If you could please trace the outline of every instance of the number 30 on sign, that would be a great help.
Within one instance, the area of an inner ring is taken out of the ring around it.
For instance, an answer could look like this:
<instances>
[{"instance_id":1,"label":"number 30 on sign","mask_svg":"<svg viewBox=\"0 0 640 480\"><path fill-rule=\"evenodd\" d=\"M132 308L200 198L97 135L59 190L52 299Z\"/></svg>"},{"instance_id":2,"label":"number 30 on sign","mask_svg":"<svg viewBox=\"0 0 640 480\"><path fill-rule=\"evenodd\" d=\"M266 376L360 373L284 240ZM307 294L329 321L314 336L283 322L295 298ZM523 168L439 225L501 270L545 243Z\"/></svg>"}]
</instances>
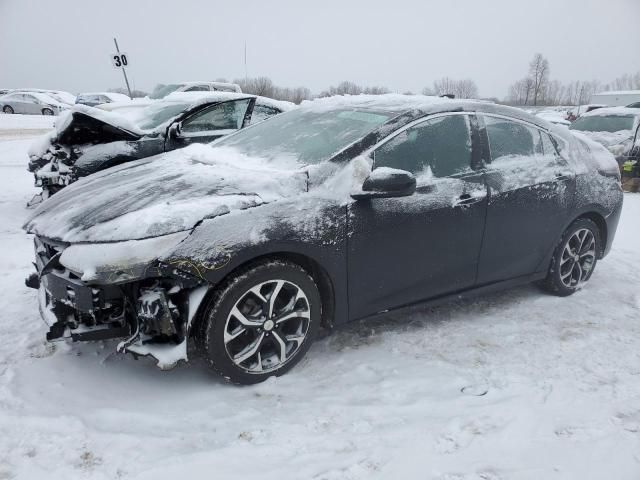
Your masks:
<instances>
[{"instance_id":1,"label":"number 30 on sign","mask_svg":"<svg viewBox=\"0 0 640 480\"><path fill-rule=\"evenodd\" d=\"M125 53L120 52L122 53L117 53L111 54L111 61L114 68L122 68L128 66L128 55Z\"/></svg>"}]
</instances>

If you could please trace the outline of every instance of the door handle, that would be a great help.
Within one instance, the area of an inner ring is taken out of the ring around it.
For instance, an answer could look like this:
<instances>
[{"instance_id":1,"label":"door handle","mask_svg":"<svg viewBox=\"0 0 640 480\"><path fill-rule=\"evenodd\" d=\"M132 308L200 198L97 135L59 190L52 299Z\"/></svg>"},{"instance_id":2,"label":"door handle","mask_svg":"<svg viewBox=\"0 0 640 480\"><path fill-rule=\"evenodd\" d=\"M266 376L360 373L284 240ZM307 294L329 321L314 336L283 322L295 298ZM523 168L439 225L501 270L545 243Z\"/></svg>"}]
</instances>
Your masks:
<instances>
[{"instance_id":1,"label":"door handle","mask_svg":"<svg viewBox=\"0 0 640 480\"><path fill-rule=\"evenodd\" d=\"M486 198L486 195L477 196L473 196L467 193L468 194L463 194L458 197L454 202L454 207L464 207L478 203L482 201Z\"/></svg>"}]
</instances>

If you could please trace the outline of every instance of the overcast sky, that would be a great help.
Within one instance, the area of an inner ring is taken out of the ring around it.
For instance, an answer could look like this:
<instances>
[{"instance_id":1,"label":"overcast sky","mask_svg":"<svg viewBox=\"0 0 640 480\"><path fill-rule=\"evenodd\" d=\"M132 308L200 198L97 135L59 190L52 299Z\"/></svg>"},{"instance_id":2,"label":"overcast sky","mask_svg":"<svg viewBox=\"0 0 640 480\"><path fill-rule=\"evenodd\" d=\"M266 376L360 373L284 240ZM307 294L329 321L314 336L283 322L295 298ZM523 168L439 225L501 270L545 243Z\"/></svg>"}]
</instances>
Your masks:
<instances>
[{"instance_id":1,"label":"overcast sky","mask_svg":"<svg viewBox=\"0 0 640 480\"><path fill-rule=\"evenodd\" d=\"M308 86L314 93L345 79L365 85L384 85L394 91L418 91L442 76L475 79L481 95L505 97L509 84L524 75L533 53L542 52L550 61L551 77L562 81L598 79L607 82L623 74L640 70L640 0L387 0L383 1L315 0L223 1L59 0L0 0L0 88L52 88L74 92L103 90L124 85L121 72L111 66L109 55L114 51L113 36L117 36L121 49L130 56L129 78L137 88L149 90L157 83L244 77L244 44L246 40L249 76L265 75L281 86Z\"/></svg>"}]
</instances>

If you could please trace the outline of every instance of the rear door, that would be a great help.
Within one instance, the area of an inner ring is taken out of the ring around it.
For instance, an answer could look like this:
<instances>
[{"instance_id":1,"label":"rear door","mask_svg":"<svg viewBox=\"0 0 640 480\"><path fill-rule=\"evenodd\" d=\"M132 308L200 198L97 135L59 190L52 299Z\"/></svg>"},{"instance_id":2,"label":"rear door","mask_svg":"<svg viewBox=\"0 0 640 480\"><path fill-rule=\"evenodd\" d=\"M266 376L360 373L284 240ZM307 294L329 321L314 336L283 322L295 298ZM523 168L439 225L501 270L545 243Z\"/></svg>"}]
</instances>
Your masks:
<instances>
[{"instance_id":1,"label":"rear door","mask_svg":"<svg viewBox=\"0 0 640 480\"><path fill-rule=\"evenodd\" d=\"M478 138L473 115L455 113L435 116L404 129L373 151L374 168L387 167L409 171L417 177L417 190L412 196L397 198L378 198L356 201L348 206L349 237L348 242L348 257L350 317L354 319L468 288L475 284L486 212L486 187L477 149L472 147L472 138Z\"/></svg>"},{"instance_id":2,"label":"rear door","mask_svg":"<svg viewBox=\"0 0 640 480\"><path fill-rule=\"evenodd\" d=\"M486 176L489 193L486 227L479 265L478 284L486 284L528 275L545 270L548 266L543 261L553 249L570 219L575 193L575 174L559 153L551 136L534 125L504 116L484 114L479 116L484 132L483 139L490 152L490 162L487 166Z\"/></svg>"},{"instance_id":3,"label":"rear door","mask_svg":"<svg viewBox=\"0 0 640 480\"><path fill-rule=\"evenodd\" d=\"M180 129L175 136L169 135L164 145L167 151L183 147L192 143L208 143L228 134L233 133L247 125L250 120L251 110L255 101L253 98L248 98L217 103L204 108L188 116L179 122Z\"/></svg>"}]
</instances>

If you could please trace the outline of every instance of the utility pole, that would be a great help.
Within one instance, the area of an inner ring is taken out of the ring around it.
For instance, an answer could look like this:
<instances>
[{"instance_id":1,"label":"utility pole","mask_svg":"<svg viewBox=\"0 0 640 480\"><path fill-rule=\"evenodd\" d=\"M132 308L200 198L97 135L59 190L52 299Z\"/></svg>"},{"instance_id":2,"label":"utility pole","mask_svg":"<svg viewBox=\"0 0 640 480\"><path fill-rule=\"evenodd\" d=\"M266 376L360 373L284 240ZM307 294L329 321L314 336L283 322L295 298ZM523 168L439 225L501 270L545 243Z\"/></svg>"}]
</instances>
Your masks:
<instances>
[{"instance_id":1,"label":"utility pole","mask_svg":"<svg viewBox=\"0 0 640 480\"><path fill-rule=\"evenodd\" d=\"M245 86L247 83L248 76L247 73L247 45L245 40L244 47L244 59L245 77Z\"/></svg>"},{"instance_id":2,"label":"utility pole","mask_svg":"<svg viewBox=\"0 0 640 480\"><path fill-rule=\"evenodd\" d=\"M129 95L130 98L133 98L131 90L124 65L122 66L122 70L124 77L124 78ZM118 43L115 37L113 38L114 42L118 56L120 53Z\"/></svg>"}]
</instances>

